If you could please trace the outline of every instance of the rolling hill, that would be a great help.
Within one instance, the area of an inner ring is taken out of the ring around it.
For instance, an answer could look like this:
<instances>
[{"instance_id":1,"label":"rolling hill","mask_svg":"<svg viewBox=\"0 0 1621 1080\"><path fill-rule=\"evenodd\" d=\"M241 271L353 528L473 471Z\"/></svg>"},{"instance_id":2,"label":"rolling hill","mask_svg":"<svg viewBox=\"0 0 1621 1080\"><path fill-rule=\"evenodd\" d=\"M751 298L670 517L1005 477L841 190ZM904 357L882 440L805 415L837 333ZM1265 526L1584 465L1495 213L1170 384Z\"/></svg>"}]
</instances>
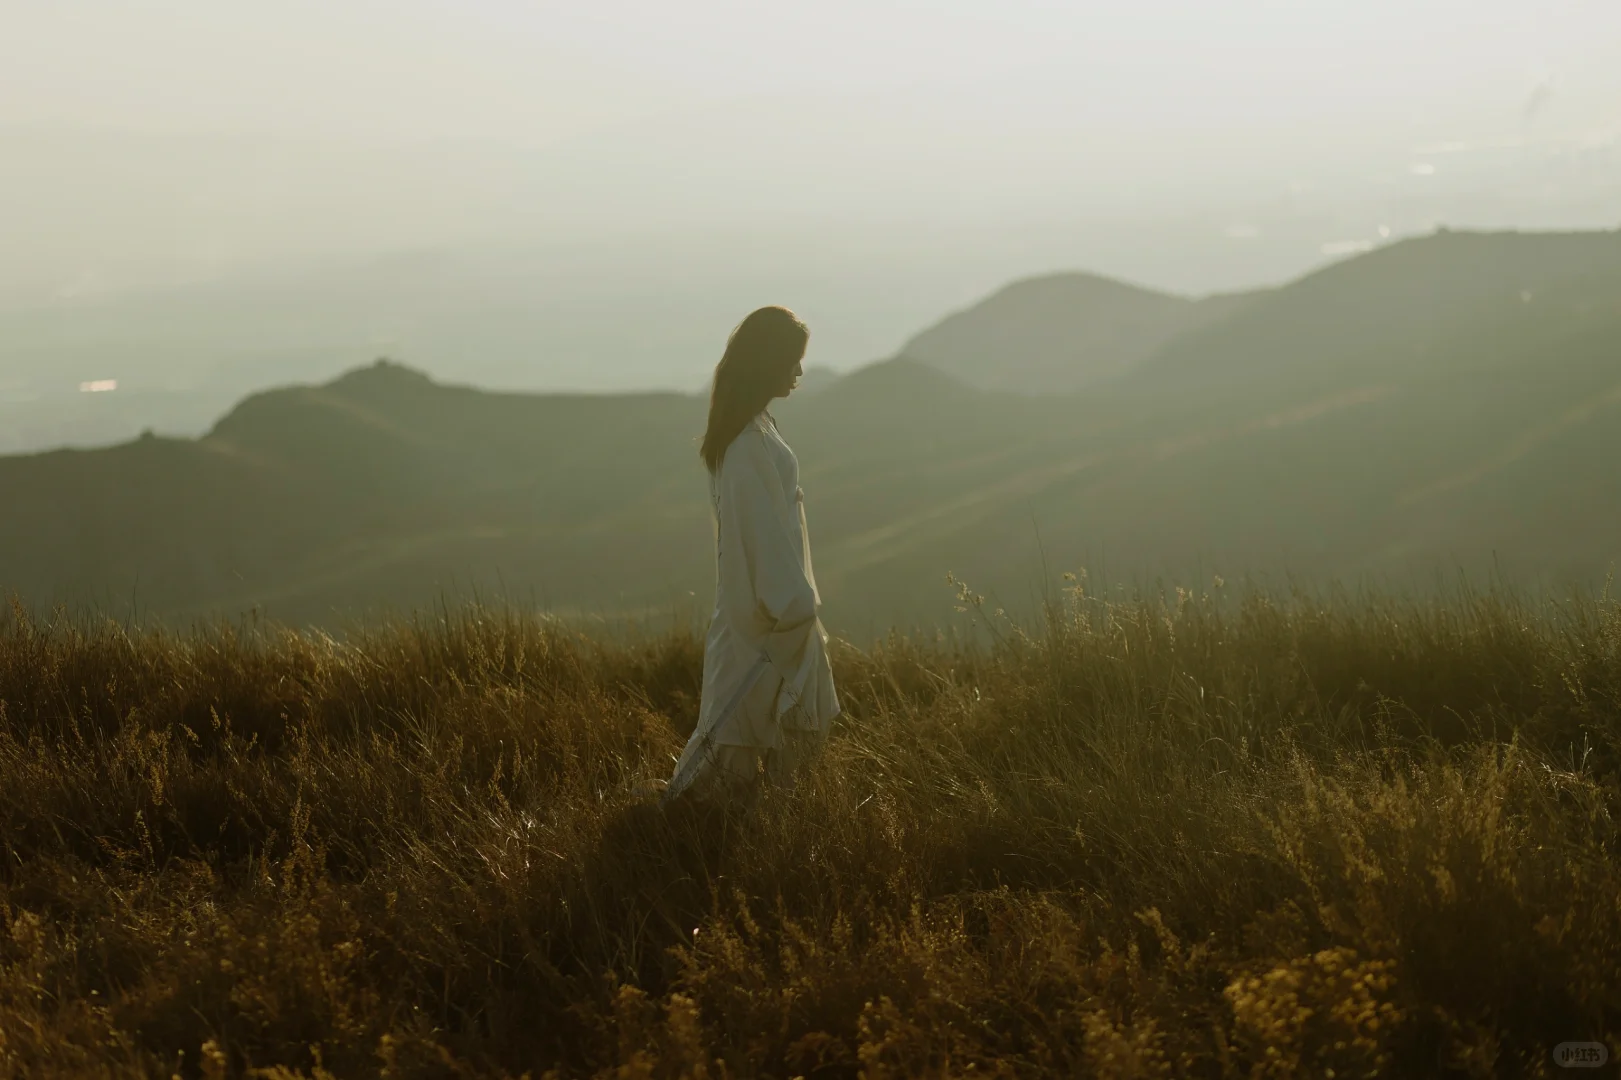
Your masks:
<instances>
[{"instance_id":1,"label":"rolling hill","mask_svg":"<svg viewBox=\"0 0 1621 1080\"><path fill-rule=\"evenodd\" d=\"M1151 290L1086 273L1065 273L1026 279L1011 284L969 308L950 315L907 341L898 355L924 362L978 388L1032 393L1066 393L1121 374L1180 337L1220 322L1264 294L1235 294L1195 300Z\"/></svg>"},{"instance_id":2,"label":"rolling hill","mask_svg":"<svg viewBox=\"0 0 1621 1080\"><path fill-rule=\"evenodd\" d=\"M1213 574L1380 580L1423 588L1458 569L1546 586L1598 581L1621 559L1621 235L1443 234L1393 245L1232 305L1223 318L1185 331L1081 393L1033 395L975 388L909 355L871 366L780 404L776 414L801 460L829 625L855 636L950 615L949 569L1010 610L1028 610L1060 571L1088 567L1095 582L1158 577L1206 588ZM319 386L287 387L248 397L199 440L148 438L108 449L0 458L0 584L33 605L57 601L180 617L258 606L275 617L331 625L368 608L421 606L474 589L581 615L706 609L712 582L707 498L694 447L705 405L697 395L510 395L442 384L386 362Z\"/></svg>"},{"instance_id":3,"label":"rolling hill","mask_svg":"<svg viewBox=\"0 0 1621 1080\"><path fill-rule=\"evenodd\" d=\"M1534 339L1586 326L1611 324L1621 308L1621 232L1500 234L1441 231L1421 240L1398 243L1334 265L1266 294L1201 333L1170 341L1135 374L1150 386L1246 393L1263 386L1331 385L1366 378L1489 374L1505 363L1538 362L1524 353Z\"/></svg>"}]
</instances>

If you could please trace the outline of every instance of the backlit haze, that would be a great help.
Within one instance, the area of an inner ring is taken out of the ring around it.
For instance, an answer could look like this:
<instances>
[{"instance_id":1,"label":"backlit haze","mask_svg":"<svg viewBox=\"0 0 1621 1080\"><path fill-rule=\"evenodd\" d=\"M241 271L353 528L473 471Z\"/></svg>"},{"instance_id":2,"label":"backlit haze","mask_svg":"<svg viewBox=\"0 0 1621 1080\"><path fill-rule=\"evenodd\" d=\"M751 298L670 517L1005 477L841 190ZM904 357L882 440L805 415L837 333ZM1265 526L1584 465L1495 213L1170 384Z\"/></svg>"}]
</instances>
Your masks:
<instances>
[{"instance_id":1,"label":"backlit haze","mask_svg":"<svg viewBox=\"0 0 1621 1080\"><path fill-rule=\"evenodd\" d=\"M1080 268L1192 295L1269 283L1394 238L1449 227L1615 227L1621 219L1621 6L1610 0L1037 3L1029 2L519 2L5 3L0 13L0 406L0 452L73 439L15 425L95 381L142 397L128 423L196 431L241 392L282 381L323 378L386 353L444 379L533 389L697 389L736 318L760 303L790 303L813 324L812 364L844 370L892 354L912 333L1017 276Z\"/></svg>"}]
</instances>

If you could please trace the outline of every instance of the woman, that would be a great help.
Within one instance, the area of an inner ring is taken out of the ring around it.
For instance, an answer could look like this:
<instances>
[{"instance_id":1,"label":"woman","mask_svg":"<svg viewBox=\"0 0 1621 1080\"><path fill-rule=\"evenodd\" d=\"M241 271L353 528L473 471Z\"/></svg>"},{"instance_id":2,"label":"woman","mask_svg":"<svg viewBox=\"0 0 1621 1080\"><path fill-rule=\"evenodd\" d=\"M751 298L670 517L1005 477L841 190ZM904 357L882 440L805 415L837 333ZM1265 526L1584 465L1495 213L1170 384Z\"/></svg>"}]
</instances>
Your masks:
<instances>
[{"instance_id":1,"label":"woman","mask_svg":"<svg viewBox=\"0 0 1621 1080\"><path fill-rule=\"evenodd\" d=\"M797 459L780 435L766 406L794 390L809 337L807 327L787 308L772 306L753 311L733 332L715 372L707 426L700 453L708 469L717 544L716 606L707 639L699 721L664 792L667 800L687 792L719 794L755 783L763 760L769 781L788 787L800 762L819 744L839 710L818 613L820 602L812 569Z\"/></svg>"}]
</instances>

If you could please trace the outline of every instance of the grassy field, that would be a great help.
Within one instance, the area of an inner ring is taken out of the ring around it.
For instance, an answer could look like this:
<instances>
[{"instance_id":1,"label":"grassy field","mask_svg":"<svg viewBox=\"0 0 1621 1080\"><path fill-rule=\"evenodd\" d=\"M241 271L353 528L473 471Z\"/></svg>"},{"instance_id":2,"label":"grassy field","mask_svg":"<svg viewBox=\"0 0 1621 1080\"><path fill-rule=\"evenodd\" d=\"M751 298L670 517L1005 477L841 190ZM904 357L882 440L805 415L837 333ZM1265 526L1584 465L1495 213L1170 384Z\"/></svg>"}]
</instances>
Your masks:
<instances>
[{"instance_id":1,"label":"grassy field","mask_svg":"<svg viewBox=\"0 0 1621 1080\"><path fill-rule=\"evenodd\" d=\"M1026 633L965 602L980 634L839 648L835 668L846 708L825 756L792 794L765 792L747 811L660 810L637 790L666 773L696 715L702 639L682 631L598 641L523 615L467 609L366 631L342 642L251 625L171 636L13 613L0 627L0 1064L4 1076L679 1077L1566 1075L1549 1056L1557 1042L1621 1038L1621 609L1606 599L1546 605L1475 593L1432 605L1365 597L1188 596L1104 602L1076 586Z\"/></svg>"}]
</instances>

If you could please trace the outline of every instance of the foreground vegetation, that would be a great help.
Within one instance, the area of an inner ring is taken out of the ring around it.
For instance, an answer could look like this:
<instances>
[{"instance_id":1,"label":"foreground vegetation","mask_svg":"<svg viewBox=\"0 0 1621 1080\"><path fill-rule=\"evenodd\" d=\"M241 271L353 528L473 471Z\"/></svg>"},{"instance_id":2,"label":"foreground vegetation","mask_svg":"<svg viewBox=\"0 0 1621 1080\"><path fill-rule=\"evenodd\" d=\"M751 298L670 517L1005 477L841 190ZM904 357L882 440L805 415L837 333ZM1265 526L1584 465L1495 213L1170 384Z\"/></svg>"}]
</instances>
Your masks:
<instances>
[{"instance_id":1,"label":"foreground vegetation","mask_svg":"<svg viewBox=\"0 0 1621 1080\"><path fill-rule=\"evenodd\" d=\"M657 808L642 791L668 768L696 715L702 641L690 632L596 641L538 619L471 609L336 640L247 625L174 636L13 614L0 631L0 1065L5 1076L699 1076L1552 1076L1555 1043L1621 1038L1621 609L1607 600L1535 607L1486 594L1429 606L1367 598L1093 601L1075 587L1029 635L990 619L979 639L895 639L835 656L846 711L825 756L792 794L766 792L746 811Z\"/></svg>"}]
</instances>

